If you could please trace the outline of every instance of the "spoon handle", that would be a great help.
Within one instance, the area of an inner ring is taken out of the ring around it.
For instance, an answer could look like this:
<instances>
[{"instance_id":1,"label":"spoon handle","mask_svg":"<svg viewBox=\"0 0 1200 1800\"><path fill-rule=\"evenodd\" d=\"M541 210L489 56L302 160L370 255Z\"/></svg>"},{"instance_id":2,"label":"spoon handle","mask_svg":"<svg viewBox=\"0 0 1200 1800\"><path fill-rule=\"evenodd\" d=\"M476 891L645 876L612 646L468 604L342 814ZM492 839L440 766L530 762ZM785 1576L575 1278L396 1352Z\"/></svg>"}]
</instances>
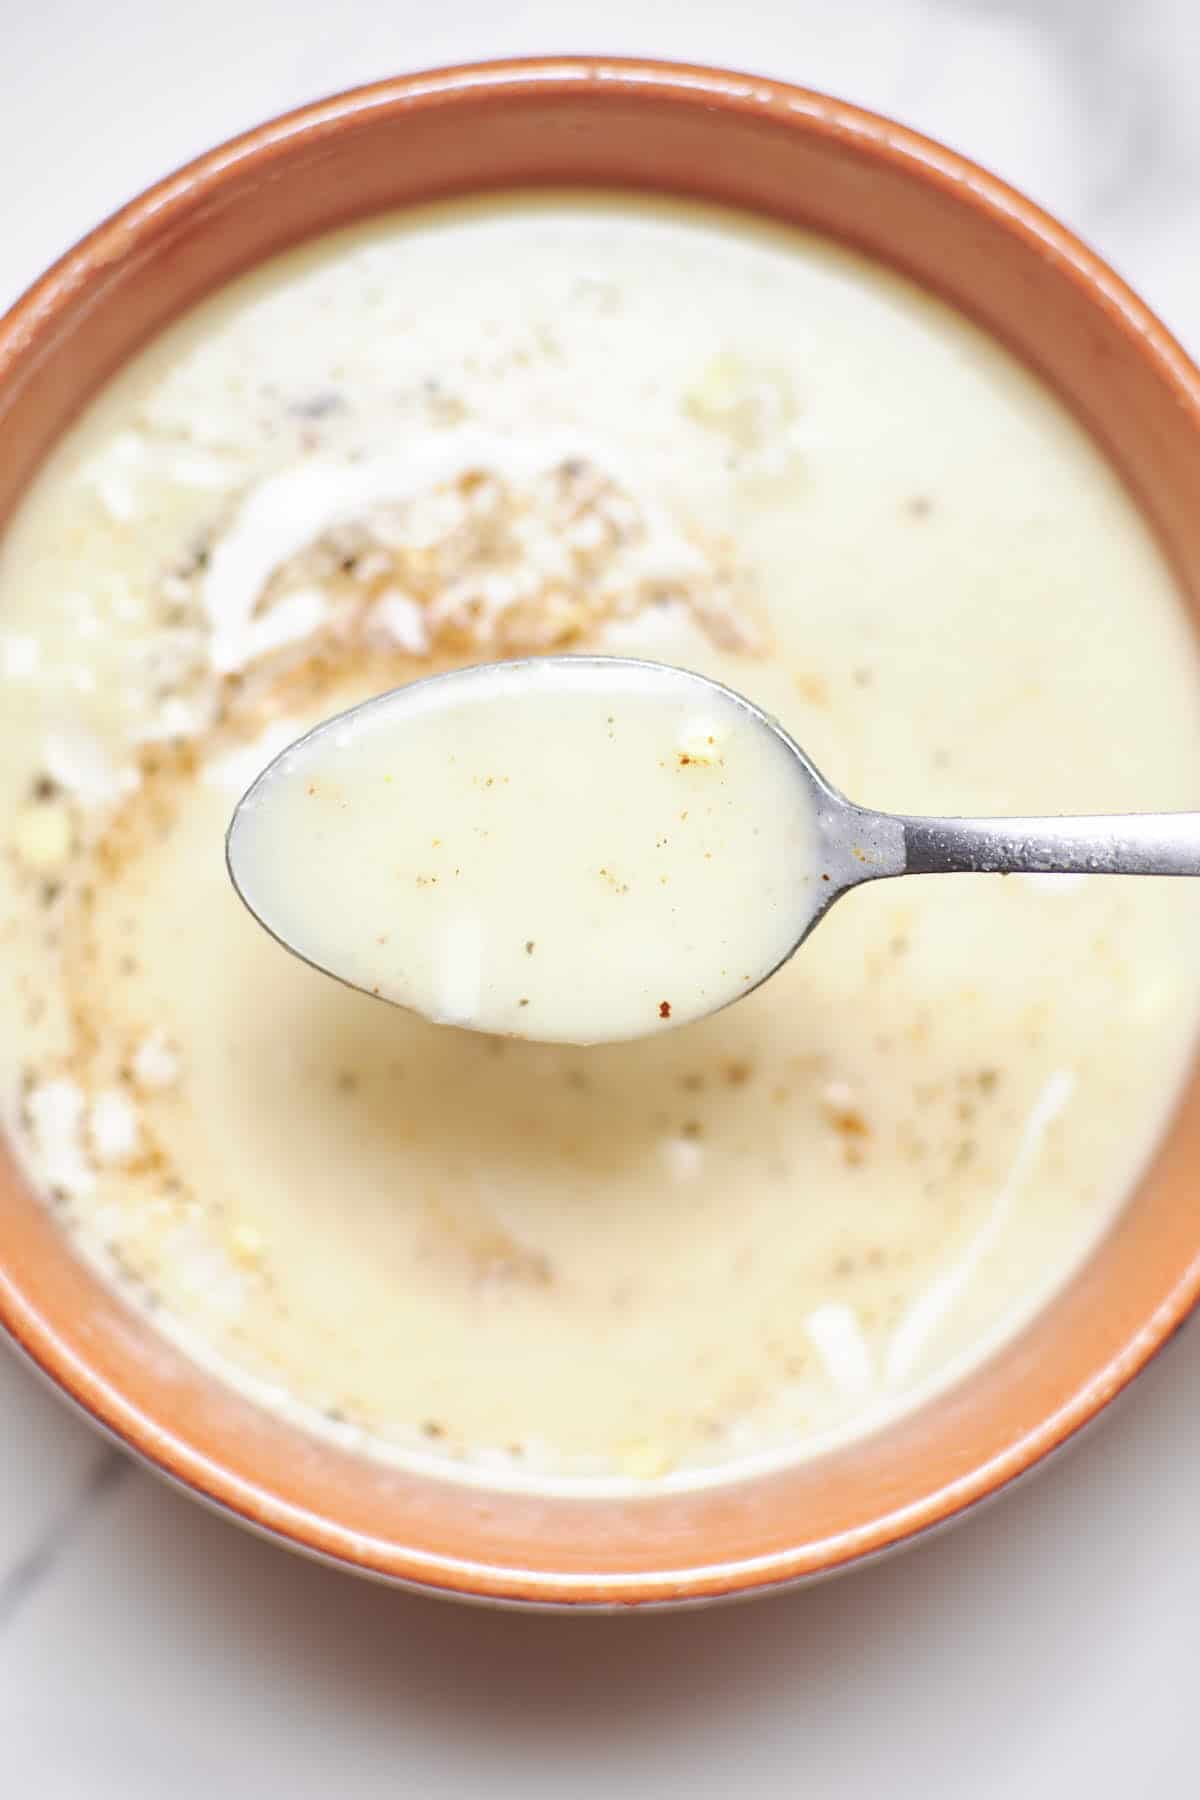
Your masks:
<instances>
[{"instance_id":1,"label":"spoon handle","mask_svg":"<svg viewBox=\"0 0 1200 1800\"><path fill-rule=\"evenodd\" d=\"M1035 872L1085 874L1200 875L1200 812L1103 816L1002 818L995 819L894 817L904 831L904 873L988 872L993 873Z\"/></svg>"}]
</instances>

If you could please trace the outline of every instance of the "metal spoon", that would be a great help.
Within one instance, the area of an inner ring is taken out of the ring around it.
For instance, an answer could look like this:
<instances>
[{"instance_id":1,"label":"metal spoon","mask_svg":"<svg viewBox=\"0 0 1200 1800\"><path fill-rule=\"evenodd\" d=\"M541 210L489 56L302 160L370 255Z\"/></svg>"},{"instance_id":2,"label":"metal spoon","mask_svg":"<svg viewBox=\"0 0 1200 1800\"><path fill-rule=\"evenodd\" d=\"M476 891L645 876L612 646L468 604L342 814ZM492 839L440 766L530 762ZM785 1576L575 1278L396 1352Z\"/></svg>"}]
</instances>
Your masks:
<instances>
[{"instance_id":1,"label":"metal spoon","mask_svg":"<svg viewBox=\"0 0 1200 1800\"><path fill-rule=\"evenodd\" d=\"M402 727L406 710L480 691L504 682L505 704L517 704L522 674L543 691L559 671L565 683L611 677L614 695L632 678L645 690L648 680L661 689L664 705L734 706L787 750L796 781L806 790L815 836L815 877L798 887L786 952L741 991L750 992L786 962L838 899L865 882L908 875L963 873L1031 873L1157 875L1200 875L1200 813L998 818L936 818L883 813L851 802L828 782L779 722L739 694L704 676L628 658L541 657L521 663L485 665L428 679L377 697L317 727L274 760L238 801L226 838L227 865L236 890L255 916L290 951L337 978L378 993L330 960L291 940L287 928L258 901L250 874L255 810L279 769L332 731L343 733L365 719L376 729L383 716ZM526 1029L516 1026L515 1035L538 1036L535 1018Z\"/></svg>"}]
</instances>

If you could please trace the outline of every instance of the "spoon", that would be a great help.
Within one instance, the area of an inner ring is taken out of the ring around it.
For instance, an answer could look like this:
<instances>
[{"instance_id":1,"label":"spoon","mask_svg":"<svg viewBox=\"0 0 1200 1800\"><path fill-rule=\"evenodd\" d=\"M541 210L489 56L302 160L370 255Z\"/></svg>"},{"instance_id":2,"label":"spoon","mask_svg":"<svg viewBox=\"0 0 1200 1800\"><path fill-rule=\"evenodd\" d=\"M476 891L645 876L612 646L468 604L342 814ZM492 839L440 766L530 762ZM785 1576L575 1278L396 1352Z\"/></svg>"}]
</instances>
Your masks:
<instances>
[{"instance_id":1,"label":"spoon","mask_svg":"<svg viewBox=\"0 0 1200 1800\"><path fill-rule=\"evenodd\" d=\"M884 813L854 804L834 788L778 722L731 688L671 666L620 658L563 655L473 667L407 684L320 724L270 762L237 804L226 838L227 865L235 888L256 919L294 955L348 984L446 1023L539 1040L590 1043L634 1038L701 1017L749 993L783 965L838 900L864 882L934 872L1200 875L1200 813L1079 817L935 818Z\"/></svg>"}]
</instances>

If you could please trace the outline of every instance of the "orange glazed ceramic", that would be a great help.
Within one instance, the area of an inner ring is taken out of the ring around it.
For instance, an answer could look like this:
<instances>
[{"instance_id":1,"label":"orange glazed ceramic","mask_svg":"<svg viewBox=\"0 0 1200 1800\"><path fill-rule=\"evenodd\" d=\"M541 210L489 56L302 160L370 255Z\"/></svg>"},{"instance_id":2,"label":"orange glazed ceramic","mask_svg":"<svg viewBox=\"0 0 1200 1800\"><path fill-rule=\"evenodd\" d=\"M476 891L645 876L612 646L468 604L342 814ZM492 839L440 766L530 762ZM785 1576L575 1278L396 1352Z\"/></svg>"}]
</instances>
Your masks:
<instances>
[{"instance_id":1,"label":"orange glazed ceramic","mask_svg":"<svg viewBox=\"0 0 1200 1800\"><path fill-rule=\"evenodd\" d=\"M961 308L1045 378L1097 439L1138 498L1192 606L1200 606L1200 377L1164 329L1095 256L1030 202L951 152L851 105L758 78L680 66L581 58L474 66L394 79L310 106L242 136L153 187L71 250L0 322L0 519L11 509L44 453L106 376L187 305L271 253L368 213L444 196L535 185L589 184L698 197L829 233L894 266ZM1200 1152L1200 1086L1192 1085L1142 1185L1076 1278L1026 1330L968 1378L874 1436L784 1471L689 1493L597 1500L494 1493L372 1464L284 1425L194 1366L79 1262L6 1153L0 1150L0 1320L26 1355L103 1427L158 1470L246 1523L310 1553L376 1576L433 1591L517 1603L618 1607L735 1595L818 1575L906 1542L1000 1489L1063 1443L1132 1379L1187 1315L1200 1289L1200 1215L1192 1178Z\"/></svg>"}]
</instances>

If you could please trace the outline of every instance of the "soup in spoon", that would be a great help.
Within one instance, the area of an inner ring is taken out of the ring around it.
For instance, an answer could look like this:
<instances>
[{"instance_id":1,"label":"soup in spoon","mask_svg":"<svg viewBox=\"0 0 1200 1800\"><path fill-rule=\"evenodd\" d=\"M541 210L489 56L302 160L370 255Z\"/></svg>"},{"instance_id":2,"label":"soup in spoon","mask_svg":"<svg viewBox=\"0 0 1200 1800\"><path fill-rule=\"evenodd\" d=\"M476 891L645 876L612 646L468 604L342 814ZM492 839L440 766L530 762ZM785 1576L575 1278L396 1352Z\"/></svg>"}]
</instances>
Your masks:
<instances>
[{"instance_id":1,"label":"soup in spoon","mask_svg":"<svg viewBox=\"0 0 1200 1800\"><path fill-rule=\"evenodd\" d=\"M717 1010L757 986L790 953L820 877L813 807L788 742L731 691L665 666L581 656L477 667L390 693L319 726L276 758L243 798L228 836L229 864L240 893L263 924L299 955L365 991L443 1023L547 1042L599 1043L644 1036Z\"/></svg>"}]
</instances>

